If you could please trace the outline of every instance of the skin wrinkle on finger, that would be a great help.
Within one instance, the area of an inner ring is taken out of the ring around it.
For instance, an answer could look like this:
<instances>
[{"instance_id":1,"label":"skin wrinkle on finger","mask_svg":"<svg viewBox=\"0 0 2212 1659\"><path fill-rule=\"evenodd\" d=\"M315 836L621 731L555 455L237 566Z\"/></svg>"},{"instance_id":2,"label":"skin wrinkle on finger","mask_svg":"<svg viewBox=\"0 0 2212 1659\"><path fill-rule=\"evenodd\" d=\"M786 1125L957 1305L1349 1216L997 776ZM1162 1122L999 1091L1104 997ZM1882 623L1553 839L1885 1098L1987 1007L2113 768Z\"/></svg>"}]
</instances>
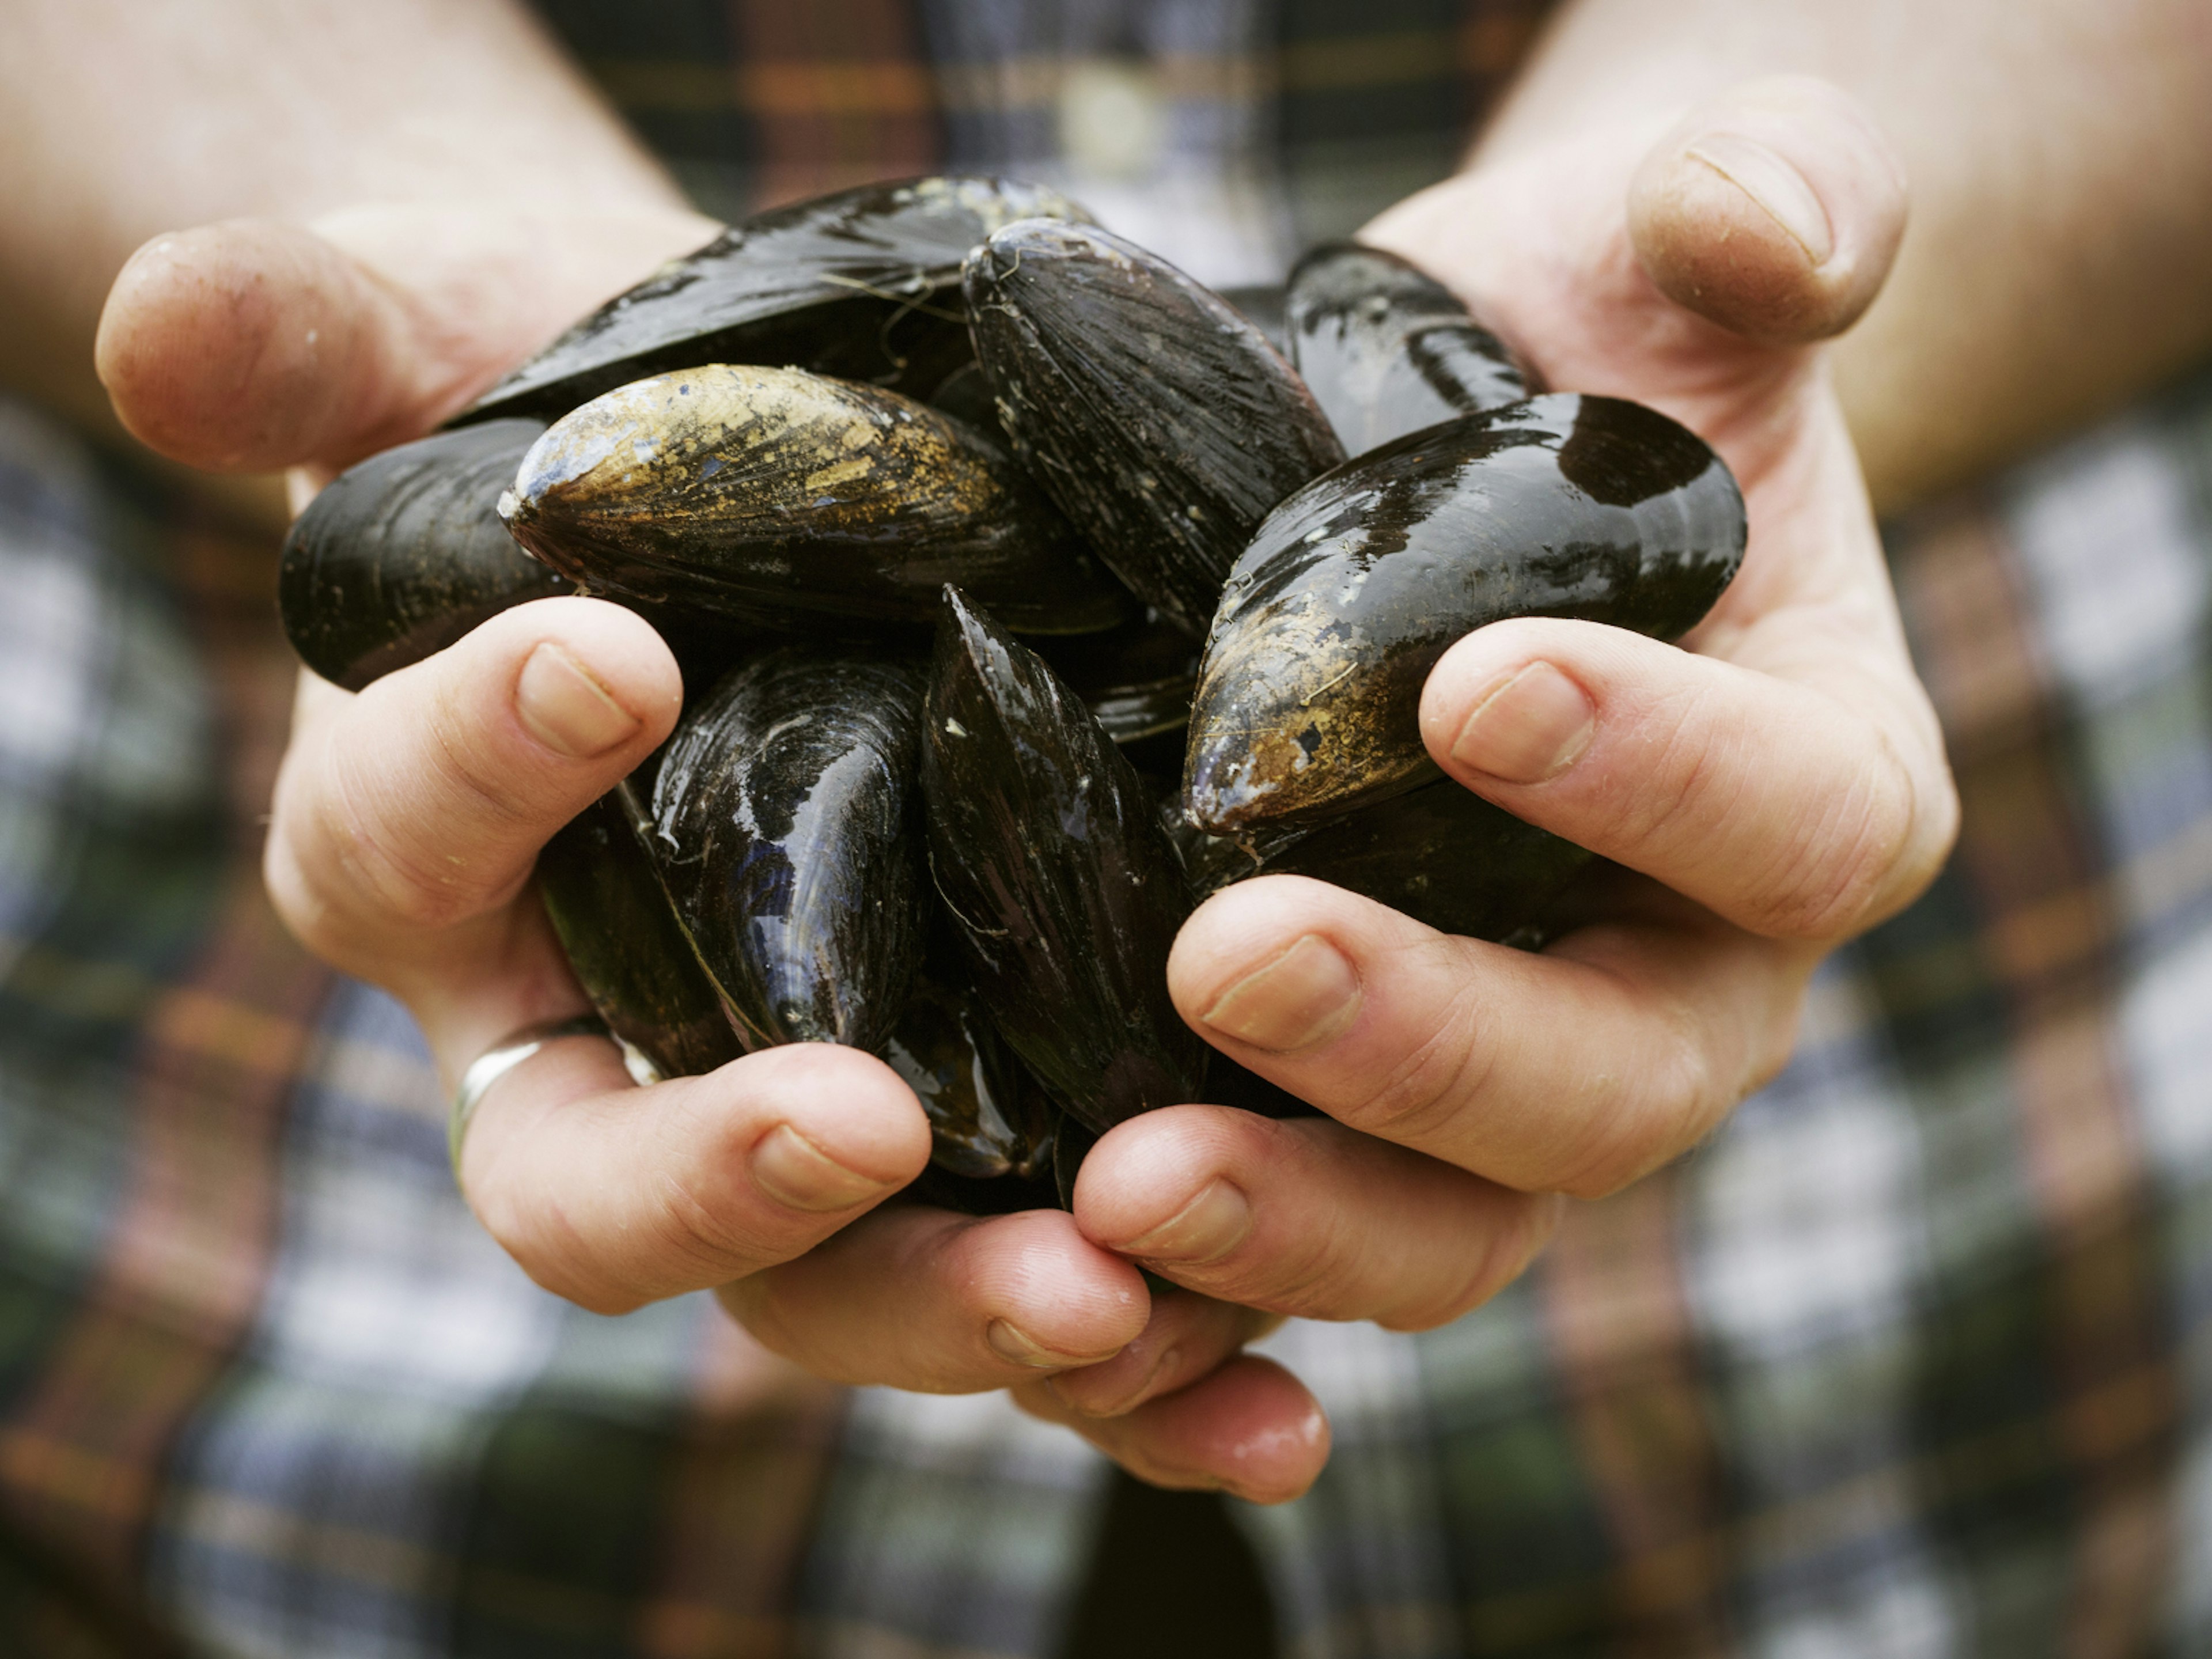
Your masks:
<instances>
[{"instance_id":1,"label":"skin wrinkle on finger","mask_svg":"<svg viewBox=\"0 0 2212 1659\"><path fill-rule=\"evenodd\" d=\"M1376 988L1362 1021L1331 1044L1293 1056L1269 1055L1217 1037L1216 1045L1346 1124L1512 1188L1597 1195L1645 1172L1699 1139L1787 1048L1817 948L1749 935L1663 891L1652 920L1585 927L1537 956L1435 934L1366 899L1298 878L1261 877L1216 896L1188 925L1170 963L1171 989L1187 1010L1201 951L1264 953L1267 931L1328 931Z\"/></svg>"},{"instance_id":2,"label":"skin wrinkle on finger","mask_svg":"<svg viewBox=\"0 0 2212 1659\"><path fill-rule=\"evenodd\" d=\"M1532 1254L1553 1208L1551 1200L1516 1194L1431 1158L1356 1133L1325 1118L1275 1121L1218 1107L1188 1106L1146 1115L1104 1138L1089 1157L1075 1196L1078 1224L1101 1244L1135 1254L1155 1271L1196 1292L1279 1315L1331 1320L1369 1319L1393 1329L1425 1329L1459 1315L1502 1286ZM1233 1249L1207 1259L1149 1257L1122 1242L1182 1186L1207 1190L1225 1182L1255 1194L1254 1224Z\"/></svg>"},{"instance_id":3,"label":"skin wrinkle on finger","mask_svg":"<svg viewBox=\"0 0 2212 1659\"><path fill-rule=\"evenodd\" d=\"M1224 1490L1257 1504L1283 1503L1304 1494L1326 1462L1331 1435L1327 1417L1309 1390L1275 1363L1255 1356L1244 1356L1198 1382L1117 1418L1090 1419L1071 1411L1043 1384L1015 1390L1016 1405L1033 1416L1069 1427L1135 1474L1154 1485L1181 1490Z\"/></svg>"},{"instance_id":4,"label":"skin wrinkle on finger","mask_svg":"<svg viewBox=\"0 0 2212 1659\"><path fill-rule=\"evenodd\" d=\"M927 1128L912 1097L880 1061L818 1045L751 1054L712 1074L635 1089L611 1043L555 1043L514 1068L483 1097L461 1152L464 1191L489 1231L538 1282L597 1311L612 1311L725 1282L805 1252L917 1173L928 1154ZM869 1199L832 1208L792 1208L753 1181L750 1154L764 1137L787 1124L838 1148L840 1164L873 1182Z\"/></svg>"},{"instance_id":5,"label":"skin wrinkle on finger","mask_svg":"<svg viewBox=\"0 0 2212 1659\"><path fill-rule=\"evenodd\" d=\"M726 1305L766 1346L830 1380L857 1384L882 1383L927 1392L972 1393L1036 1378L1037 1366L1009 1359L993 1347L988 1331L1001 1320L1070 1367L1099 1364L1118 1354L1149 1322L1150 1301L1135 1268L1083 1240L1070 1218L1053 1211L975 1219L915 1206L877 1210L805 1255L720 1291Z\"/></svg>"},{"instance_id":6,"label":"skin wrinkle on finger","mask_svg":"<svg viewBox=\"0 0 2212 1659\"><path fill-rule=\"evenodd\" d=\"M1089 1418L1123 1416L1146 1402L1203 1380L1251 1343L1282 1324L1282 1317L1190 1291L1154 1293L1148 1325L1120 1354L1099 1364L1061 1372L1045 1384L1066 1409Z\"/></svg>"}]
</instances>

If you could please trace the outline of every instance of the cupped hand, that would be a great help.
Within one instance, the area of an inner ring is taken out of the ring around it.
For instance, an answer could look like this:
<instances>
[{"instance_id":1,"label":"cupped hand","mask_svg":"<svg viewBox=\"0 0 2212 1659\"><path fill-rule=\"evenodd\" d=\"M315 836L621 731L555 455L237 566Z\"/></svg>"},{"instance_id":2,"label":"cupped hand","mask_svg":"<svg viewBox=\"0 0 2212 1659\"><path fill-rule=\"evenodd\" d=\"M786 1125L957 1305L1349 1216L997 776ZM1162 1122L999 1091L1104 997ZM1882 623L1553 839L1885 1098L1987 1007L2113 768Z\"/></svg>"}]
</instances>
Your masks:
<instances>
[{"instance_id":1,"label":"cupped hand","mask_svg":"<svg viewBox=\"0 0 2212 1659\"><path fill-rule=\"evenodd\" d=\"M1468 789L1618 865L1579 896L1585 919L1537 955L1440 934L1340 889L1294 877L1257 878L1212 897L1184 927L1169 968L1177 1007L1216 1048L1320 1107L1326 1116L1285 1122L1194 1105L1134 1119L1103 1139L1081 1172L1074 1212L1085 1237L1200 1293L1274 1312L1419 1329L1459 1316L1518 1274L1557 1225L1568 1198L1608 1194L1685 1152L1786 1061L1808 975L1825 951L1910 902L1948 855L1957 811L1936 720L1911 666L1857 464L1816 342L1849 326L1878 290L1904 228L1904 181L1871 123L1834 88L1799 79L1750 84L1698 109L1666 137L1602 132L1477 168L1398 205L1364 234L1455 288L1558 388L1627 397L1662 409L1713 443L1742 484L1751 526L1746 563L1712 615L1679 648L1592 623L1524 619L1483 628L1450 649L1425 686L1420 727L1434 760ZM1110 1449L1126 1449L1129 1424L1048 1382L1024 1397ZM1217 1378L1186 1393L1180 1409L1194 1413Z\"/></svg>"},{"instance_id":2,"label":"cupped hand","mask_svg":"<svg viewBox=\"0 0 2212 1659\"><path fill-rule=\"evenodd\" d=\"M1149 1295L1140 1273L1054 1212L979 1220L885 1200L923 1169L930 1135L916 1099L883 1062L849 1049L804 1044L742 1058L709 1075L637 1088L606 1040L580 1036L547 1043L483 1093L460 1148L458 1175L475 1213L530 1275L551 1290L605 1313L708 1287L766 1345L824 1378L940 1391L984 1390L1059 1374L1076 1397L1125 1410L1227 1364L1239 1379L1203 1419L1170 1418L1122 1453L1139 1470L1273 1499L1304 1487L1326 1450L1326 1426L1304 1389L1267 1362L1236 1358L1264 1316L1198 1294ZM586 1011L530 881L536 854L554 831L629 772L668 735L683 696L676 663L651 627L617 605L568 597L516 607L439 654L351 695L304 676L264 857L268 886L285 921L318 956L399 996L419 1020L448 1090L477 1057L520 1028ZM559 216L381 207L302 227L247 221L157 238L131 261L112 292L99 337L99 367L125 423L156 448L210 469L297 468L311 478L434 426L578 314L712 233L684 212Z\"/></svg>"}]
</instances>

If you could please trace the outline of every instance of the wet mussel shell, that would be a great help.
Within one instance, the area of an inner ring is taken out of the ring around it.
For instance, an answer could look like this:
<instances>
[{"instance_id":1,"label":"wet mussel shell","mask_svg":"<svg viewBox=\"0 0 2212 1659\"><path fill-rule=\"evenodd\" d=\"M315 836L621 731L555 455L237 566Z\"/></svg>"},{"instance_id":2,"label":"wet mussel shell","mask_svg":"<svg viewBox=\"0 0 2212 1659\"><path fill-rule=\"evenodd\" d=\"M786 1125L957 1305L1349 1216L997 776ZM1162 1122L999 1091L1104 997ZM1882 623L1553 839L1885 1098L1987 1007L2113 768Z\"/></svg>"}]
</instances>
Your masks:
<instances>
[{"instance_id":1,"label":"wet mussel shell","mask_svg":"<svg viewBox=\"0 0 2212 1659\"><path fill-rule=\"evenodd\" d=\"M978 1181L1008 1176L1027 1181L1048 1174L1056 1111L993 1027L978 998L956 986L948 974L925 970L915 981L882 1056L916 1094L932 1126L933 1166L956 1176Z\"/></svg>"},{"instance_id":2,"label":"wet mussel shell","mask_svg":"<svg viewBox=\"0 0 2212 1659\"><path fill-rule=\"evenodd\" d=\"M656 866L682 922L750 1051L783 1042L819 1041L877 1051L895 1029L921 952L924 915L915 808L920 680L904 665L793 645L739 668L681 720L660 761L652 795L652 842Z\"/></svg>"},{"instance_id":3,"label":"wet mussel shell","mask_svg":"<svg viewBox=\"0 0 2212 1659\"><path fill-rule=\"evenodd\" d=\"M736 1058L743 1052L713 982L701 966L618 794L610 793L554 835L538 855L536 876L541 900L580 985L616 1035L645 1056L662 1078L703 1074Z\"/></svg>"},{"instance_id":4,"label":"wet mussel shell","mask_svg":"<svg viewBox=\"0 0 2212 1659\"><path fill-rule=\"evenodd\" d=\"M654 374L714 362L787 365L917 392L934 385L969 357L971 349L959 301L958 272L967 253L1000 225L1032 217L1083 218L1081 210L1042 186L980 176L945 176L870 185L760 214L732 228L584 319L483 397L461 419L479 420L520 413L551 420L612 388Z\"/></svg>"},{"instance_id":5,"label":"wet mussel shell","mask_svg":"<svg viewBox=\"0 0 2212 1659\"><path fill-rule=\"evenodd\" d=\"M1200 640L1156 611L1103 633L1037 640L1036 648L1063 683L1083 700L1106 733L1119 745L1183 730L1188 722L1201 647Z\"/></svg>"},{"instance_id":6,"label":"wet mussel shell","mask_svg":"<svg viewBox=\"0 0 2212 1659\"><path fill-rule=\"evenodd\" d=\"M545 428L536 421L509 420L435 435L383 452L347 471L320 491L292 526L284 542L278 580L279 611L287 637L305 665L324 678L354 691L441 651L492 617L518 604L572 592L571 583L518 547L495 509L523 455Z\"/></svg>"},{"instance_id":7,"label":"wet mussel shell","mask_svg":"<svg viewBox=\"0 0 2212 1659\"><path fill-rule=\"evenodd\" d=\"M740 623L836 633L866 625L921 627L934 622L940 586L956 580L1000 609L1010 625L1042 632L1080 632L1115 626L1137 608L998 441L900 394L793 370L714 365L653 377L603 396L553 424L524 457L501 510L516 538L546 564L593 593L701 608Z\"/></svg>"},{"instance_id":8,"label":"wet mussel shell","mask_svg":"<svg viewBox=\"0 0 2212 1659\"><path fill-rule=\"evenodd\" d=\"M1169 950L1191 905L1177 854L1158 823L1143 784L1087 710L1036 656L954 592L948 592L925 702L922 773L932 873L966 951L976 988L1000 1031L1065 1110L1100 1133L1141 1110L1194 1099L1205 1052L1169 1000L1164 972Z\"/></svg>"},{"instance_id":9,"label":"wet mussel shell","mask_svg":"<svg viewBox=\"0 0 2212 1659\"><path fill-rule=\"evenodd\" d=\"M1455 296L1409 263L1382 250L1340 242L1314 249L1293 269L1285 304L1292 362L1351 454L1358 456L1383 443L1450 418L1522 401L1541 388L1498 337L1480 325Z\"/></svg>"},{"instance_id":10,"label":"wet mussel shell","mask_svg":"<svg viewBox=\"0 0 2212 1659\"><path fill-rule=\"evenodd\" d=\"M1589 851L1511 815L1447 778L1316 824L1268 824L1256 827L1239 840L1187 835L1182 842L1191 884L1202 896L1255 874L1307 875L1363 895L1441 932L1496 942L1521 933L1593 859Z\"/></svg>"},{"instance_id":11,"label":"wet mussel shell","mask_svg":"<svg viewBox=\"0 0 2212 1659\"><path fill-rule=\"evenodd\" d=\"M1455 640L1496 620L1534 616L1591 620L1673 641L1704 617L1740 566L1747 537L1741 495L1725 465L1686 428L1643 406L1607 398L1555 394L1413 433L1312 483L1272 513L1233 572L1207 643L1194 707L1183 805L1194 824L1219 836L1259 823L1314 821L1405 791L1438 775L1418 732L1419 697L1430 669Z\"/></svg>"},{"instance_id":12,"label":"wet mussel shell","mask_svg":"<svg viewBox=\"0 0 2212 1659\"><path fill-rule=\"evenodd\" d=\"M1017 452L1093 547L1139 595L1194 634L1203 634L1229 570L1259 521L1285 495L1345 458L1333 431L1293 371L1257 328L1224 301L1135 245L1091 228L1037 220L998 231L969 258L964 285L977 356ZM971 587L976 599L1015 628L1021 620Z\"/></svg>"}]
</instances>

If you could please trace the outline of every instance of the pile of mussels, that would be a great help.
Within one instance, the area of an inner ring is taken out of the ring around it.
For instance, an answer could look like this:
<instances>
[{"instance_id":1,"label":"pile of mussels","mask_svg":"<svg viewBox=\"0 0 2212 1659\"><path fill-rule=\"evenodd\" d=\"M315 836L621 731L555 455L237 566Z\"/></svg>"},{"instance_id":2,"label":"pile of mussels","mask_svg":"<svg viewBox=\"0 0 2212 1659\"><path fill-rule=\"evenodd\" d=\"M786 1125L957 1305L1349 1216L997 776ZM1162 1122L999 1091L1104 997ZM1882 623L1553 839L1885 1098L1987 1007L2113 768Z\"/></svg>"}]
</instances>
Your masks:
<instances>
[{"instance_id":1,"label":"pile of mussels","mask_svg":"<svg viewBox=\"0 0 2212 1659\"><path fill-rule=\"evenodd\" d=\"M853 191L754 217L588 316L434 436L376 455L333 482L294 526L280 576L284 625L308 667L349 689L429 655L507 606L568 592L621 602L653 622L678 658L689 696L679 726L652 761L556 836L538 864L542 897L581 982L642 1071L694 1074L769 1044L825 1040L879 1053L916 1090L935 1131L921 1197L981 1212L1065 1202L1083 1152L1115 1122L1151 1108L1206 1098L1279 1113L1295 1103L1201 1045L1170 1003L1163 967L1180 923L1206 893L1263 871L1332 880L1450 933L1518 941L1589 856L1440 778L1416 729L1423 678L1453 640L1493 620L1529 614L1595 620L1673 640L1704 617L1741 561L1746 521L1733 477L1698 437L1650 409L1608 398L1548 393L1446 290L1394 256L1346 244L1320 248L1292 272L1278 323L1289 361L1246 314L1042 188L985 178L939 178Z\"/></svg>"}]
</instances>

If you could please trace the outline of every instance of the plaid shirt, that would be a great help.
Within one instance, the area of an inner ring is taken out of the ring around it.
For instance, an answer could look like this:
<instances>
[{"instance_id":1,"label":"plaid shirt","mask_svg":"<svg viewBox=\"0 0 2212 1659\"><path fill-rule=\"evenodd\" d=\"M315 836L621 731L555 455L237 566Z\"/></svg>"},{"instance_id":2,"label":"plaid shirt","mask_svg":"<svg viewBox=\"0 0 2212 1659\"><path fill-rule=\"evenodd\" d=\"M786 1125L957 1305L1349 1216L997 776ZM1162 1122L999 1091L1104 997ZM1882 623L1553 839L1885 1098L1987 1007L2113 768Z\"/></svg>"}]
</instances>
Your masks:
<instances>
[{"instance_id":1,"label":"plaid shirt","mask_svg":"<svg viewBox=\"0 0 2212 1659\"><path fill-rule=\"evenodd\" d=\"M1424 1337L1294 1322L1270 1343L1328 1405L1337 1449L1310 1497L1269 1511L1241 1508L1298 1659L1481 1655L2123 1656L2212 1651L2212 379L2203 379L1892 531L1892 556L1918 661L1942 714L1966 808L1960 849L1929 896L1823 971L1796 1062L1694 1154L1613 1200L1583 1206L1527 1278L1485 1309ZM385 996L317 969L278 929L255 871L291 666L270 617L270 550L164 496L17 404L0 412L0 1652L40 1656L817 1655L836 1659L974 1659L1052 1651L1097 1518L1100 1461L1004 1401L829 1390L764 1358L698 1297L606 1320L540 1293L478 1231L451 1188L438 1091L410 1020ZM706 206L726 213L878 173L990 163L1042 173L1217 282L1243 280L1449 167L1460 134L1529 34L1538 8L1510 0L732 0L617 8L556 0L548 15Z\"/></svg>"}]
</instances>

